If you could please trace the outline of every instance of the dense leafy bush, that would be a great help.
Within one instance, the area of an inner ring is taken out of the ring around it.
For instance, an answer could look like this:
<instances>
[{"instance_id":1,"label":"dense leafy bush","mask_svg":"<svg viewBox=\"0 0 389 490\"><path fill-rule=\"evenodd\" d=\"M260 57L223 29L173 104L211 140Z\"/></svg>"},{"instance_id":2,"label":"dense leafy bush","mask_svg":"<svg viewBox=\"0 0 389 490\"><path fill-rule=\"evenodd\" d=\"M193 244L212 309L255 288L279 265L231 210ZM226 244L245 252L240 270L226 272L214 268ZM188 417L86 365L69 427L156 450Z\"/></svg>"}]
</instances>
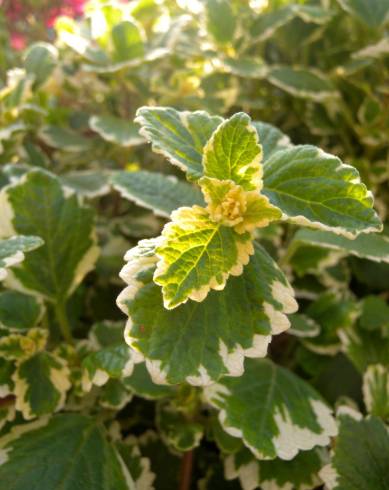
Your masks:
<instances>
[{"instance_id":1,"label":"dense leafy bush","mask_svg":"<svg viewBox=\"0 0 389 490\"><path fill-rule=\"evenodd\" d=\"M389 67L388 0L270 1L268 6L242 0L171 1L138 0L129 2L90 1L82 18L58 17L51 33L37 18L24 33L29 44L24 51L11 50L10 41L21 30L5 7L1 18L0 101L0 488L17 490L231 489L298 490L320 488L343 490L389 490L389 304L389 240L385 227L388 199L389 134L388 87ZM25 2L33 14L37 2Z\"/></svg>"}]
</instances>

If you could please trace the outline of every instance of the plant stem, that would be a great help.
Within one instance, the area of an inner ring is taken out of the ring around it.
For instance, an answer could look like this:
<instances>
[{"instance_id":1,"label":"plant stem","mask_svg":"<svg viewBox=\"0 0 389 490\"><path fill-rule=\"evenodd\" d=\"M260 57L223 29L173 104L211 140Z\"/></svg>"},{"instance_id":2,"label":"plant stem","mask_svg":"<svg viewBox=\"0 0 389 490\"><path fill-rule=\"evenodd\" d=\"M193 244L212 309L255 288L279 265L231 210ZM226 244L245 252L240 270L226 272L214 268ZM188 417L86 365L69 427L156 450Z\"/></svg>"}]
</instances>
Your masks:
<instances>
[{"instance_id":1,"label":"plant stem","mask_svg":"<svg viewBox=\"0 0 389 490\"><path fill-rule=\"evenodd\" d=\"M69 344L73 344L74 342L69 321L68 318L66 308L66 304L63 300L58 300L55 307L55 311L57 320L60 327L61 333L65 341L69 343Z\"/></svg>"},{"instance_id":2,"label":"plant stem","mask_svg":"<svg viewBox=\"0 0 389 490\"><path fill-rule=\"evenodd\" d=\"M181 463L180 472L179 490L190 490L192 473L193 465L193 449L184 453Z\"/></svg>"}]
</instances>

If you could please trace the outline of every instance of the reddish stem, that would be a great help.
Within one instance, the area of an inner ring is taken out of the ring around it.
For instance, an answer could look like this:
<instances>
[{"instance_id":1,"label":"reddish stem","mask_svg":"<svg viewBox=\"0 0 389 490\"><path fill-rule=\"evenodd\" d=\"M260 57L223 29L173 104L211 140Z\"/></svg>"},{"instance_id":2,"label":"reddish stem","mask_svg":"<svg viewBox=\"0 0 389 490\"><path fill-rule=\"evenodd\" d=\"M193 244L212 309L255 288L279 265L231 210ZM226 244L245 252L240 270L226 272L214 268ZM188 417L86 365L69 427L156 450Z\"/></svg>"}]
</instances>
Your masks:
<instances>
[{"instance_id":1,"label":"reddish stem","mask_svg":"<svg viewBox=\"0 0 389 490\"><path fill-rule=\"evenodd\" d=\"M193 465L193 450L185 452L181 461L180 474L179 490L190 490L192 473Z\"/></svg>"}]
</instances>

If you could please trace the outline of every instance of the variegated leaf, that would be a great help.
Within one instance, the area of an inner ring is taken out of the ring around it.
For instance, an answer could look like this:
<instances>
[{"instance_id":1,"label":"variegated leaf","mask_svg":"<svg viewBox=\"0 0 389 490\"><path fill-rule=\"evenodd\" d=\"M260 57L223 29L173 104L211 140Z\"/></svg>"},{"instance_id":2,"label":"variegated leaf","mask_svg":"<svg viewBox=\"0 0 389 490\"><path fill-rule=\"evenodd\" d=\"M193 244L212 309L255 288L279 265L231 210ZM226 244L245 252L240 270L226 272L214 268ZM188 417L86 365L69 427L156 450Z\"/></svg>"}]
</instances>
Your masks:
<instances>
[{"instance_id":1,"label":"variegated leaf","mask_svg":"<svg viewBox=\"0 0 389 490\"><path fill-rule=\"evenodd\" d=\"M284 460L293 459L300 450L309 450L316 446L325 446L338 431L330 409L313 388L293 373L267 360L251 360L246 360L244 374L238 378L224 378L217 383L205 388L204 393L209 403L220 410L219 419L224 429L233 436L242 438L245 445L260 459L273 459L278 457Z\"/></svg>"},{"instance_id":2,"label":"variegated leaf","mask_svg":"<svg viewBox=\"0 0 389 490\"><path fill-rule=\"evenodd\" d=\"M244 113L237 113L230 118L226 120L217 127L208 141L203 150L203 164L204 176L222 180L231 180L242 187L246 191L260 190L262 187L262 168L261 164L262 156L262 149L259 143L257 131L251 123L250 117Z\"/></svg>"},{"instance_id":3,"label":"variegated leaf","mask_svg":"<svg viewBox=\"0 0 389 490\"><path fill-rule=\"evenodd\" d=\"M35 327L42 317L44 310L43 304L36 297L15 291L8 290L0 293L0 327L5 328L12 332L20 332Z\"/></svg>"},{"instance_id":4,"label":"variegated leaf","mask_svg":"<svg viewBox=\"0 0 389 490\"><path fill-rule=\"evenodd\" d=\"M382 230L382 223L373 209L373 199L371 194L361 182L358 172L355 168L342 163L340 159L312 146L302 145L274 153L267 161L264 166L264 187L263 192L269 199L272 204L278 207L283 211L285 219L293 223L331 231L349 238L353 238L359 234Z\"/></svg>"},{"instance_id":5,"label":"variegated leaf","mask_svg":"<svg viewBox=\"0 0 389 490\"><path fill-rule=\"evenodd\" d=\"M139 145L145 143L145 141L143 137L139 135L139 129L135 124L111 115L103 115L99 116L92 116L89 120L89 124L90 128L101 136L105 140L111 143L126 147L130 147Z\"/></svg>"},{"instance_id":6,"label":"variegated leaf","mask_svg":"<svg viewBox=\"0 0 389 490\"><path fill-rule=\"evenodd\" d=\"M293 313L297 309L292 290L284 275L263 248L256 244L254 255L240 277L230 279L222 292L211 292L202 303L190 302L173 310L167 310L163 305L161 290L152 280L155 260L150 250L142 255L142 250L138 246L126 257L129 261L121 273L121 277L127 282L128 286L117 299L118 305L129 317L126 328L125 339L136 352L146 359L146 365L154 381L158 383L177 384L185 381L195 385L206 385L217 380L224 374L239 376L243 373L243 357L265 357L271 336L285 331L290 326L286 313ZM146 246L141 243L141 247L147 250Z\"/></svg>"},{"instance_id":7,"label":"variegated leaf","mask_svg":"<svg viewBox=\"0 0 389 490\"><path fill-rule=\"evenodd\" d=\"M51 417L43 417L31 423L13 427L10 433L0 438L0 480L5 487L17 490L33 489L32 484L37 488L55 490L135 490L135 485L125 464L117 451L109 441L105 429L97 419L78 414L62 414Z\"/></svg>"},{"instance_id":8,"label":"variegated leaf","mask_svg":"<svg viewBox=\"0 0 389 490\"><path fill-rule=\"evenodd\" d=\"M123 341L123 323L102 322L93 325L90 335L94 351L90 353L82 361L83 373L82 384L85 391L89 391L93 385L102 386L111 378L123 378L131 374L134 366L134 359L131 351Z\"/></svg>"},{"instance_id":9,"label":"variegated leaf","mask_svg":"<svg viewBox=\"0 0 389 490\"><path fill-rule=\"evenodd\" d=\"M320 469L326 461L326 454L324 450L315 449L308 451L303 451L290 461L286 461L278 458L271 461L259 461L248 449L244 448L235 454L228 456L225 461L225 475L228 480L239 478L241 486L243 490L253 490L257 488L264 490L309 490L317 488L322 483L318 475Z\"/></svg>"},{"instance_id":10,"label":"variegated leaf","mask_svg":"<svg viewBox=\"0 0 389 490\"><path fill-rule=\"evenodd\" d=\"M25 259L24 252L28 252L37 249L43 245L43 241L41 238L33 236L15 236L7 239L0 239L0 281L4 279L7 275L7 268L20 263ZM1 229L1 223L0 225L0 231ZM5 209L3 211L5 214Z\"/></svg>"},{"instance_id":11,"label":"variegated leaf","mask_svg":"<svg viewBox=\"0 0 389 490\"><path fill-rule=\"evenodd\" d=\"M224 120L217 116L210 116L205 111L187 112L179 112L172 108L156 107L143 107L138 109L135 121L141 125L140 133L149 141L151 141L153 150L163 155L176 165L186 172L191 180L196 180L203 175L202 162L202 157L203 149L215 129Z\"/></svg>"},{"instance_id":12,"label":"variegated leaf","mask_svg":"<svg viewBox=\"0 0 389 490\"><path fill-rule=\"evenodd\" d=\"M174 308L190 299L197 301L203 301L211 289L220 290L224 288L229 275L240 275L254 251L252 233L246 232L241 234L236 232L234 228L212 221L207 210L197 206L181 208L171 214L172 222L165 225L160 242L156 250L159 261L154 275L154 281L162 287L165 307L169 309Z\"/></svg>"},{"instance_id":13,"label":"variegated leaf","mask_svg":"<svg viewBox=\"0 0 389 490\"><path fill-rule=\"evenodd\" d=\"M195 187L183 181L179 181L176 177L148 171L126 172L123 171L113 174L111 181L114 188L119 191L122 197L134 202L138 205L152 210L157 215L169 218L172 212L181 206L204 205L204 200L199 190Z\"/></svg>"},{"instance_id":14,"label":"variegated leaf","mask_svg":"<svg viewBox=\"0 0 389 490\"><path fill-rule=\"evenodd\" d=\"M154 482L156 475L151 470L151 463L149 458L143 456L140 449L138 439L133 436L129 436L123 441L119 441L116 446L134 481L136 490L154 490Z\"/></svg>"},{"instance_id":15,"label":"variegated leaf","mask_svg":"<svg viewBox=\"0 0 389 490\"><path fill-rule=\"evenodd\" d=\"M162 402L158 405L157 412L157 425L162 438L167 445L180 452L188 451L198 446L203 436L204 428L202 424L189 419L181 412L174 407L173 404Z\"/></svg>"},{"instance_id":16,"label":"variegated leaf","mask_svg":"<svg viewBox=\"0 0 389 490\"><path fill-rule=\"evenodd\" d=\"M28 260L10 272L7 282L17 289L33 293L52 301L62 301L69 296L85 275L93 266L98 254L93 223L93 210L82 205L76 195L65 192L58 178L46 171L36 169L27 173L17 182L3 188L0 193L0 201L3 214L0 223L0 236L9 236L16 233L29 233L41 236L45 242L43 246L29 254Z\"/></svg>"},{"instance_id":17,"label":"variegated leaf","mask_svg":"<svg viewBox=\"0 0 389 490\"><path fill-rule=\"evenodd\" d=\"M370 414L381 417L385 420L389 420L389 367L378 364L368 366L363 378L363 391L365 406Z\"/></svg>"},{"instance_id":18,"label":"variegated leaf","mask_svg":"<svg viewBox=\"0 0 389 490\"><path fill-rule=\"evenodd\" d=\"M13 376L14 386L14 394L16 397L16 410L21 411L26 420L31 419L35 417L53 413L61 409L65 403L66 393L71 387L69 370L64 361L64 360L48 352L38 352L19 364Z\"/></svg>"},{"instance_id":19,"label":"variegated leaf","mask_svg":"<svg viewBox=\"0 0 389 490\"><path fill-rule=\"evenodd\" d=\"M389 477L387 469L387 465L389 458L389 433L387 428L379 418L373 416L363 419L361 414L348 407L340 407L339 412L339 432L334 450L332 452L331 463L321 470L320 475L325 484L327 490L348 490L363 489L386 490L389 486Z\"/></svg>"}]
</instances>

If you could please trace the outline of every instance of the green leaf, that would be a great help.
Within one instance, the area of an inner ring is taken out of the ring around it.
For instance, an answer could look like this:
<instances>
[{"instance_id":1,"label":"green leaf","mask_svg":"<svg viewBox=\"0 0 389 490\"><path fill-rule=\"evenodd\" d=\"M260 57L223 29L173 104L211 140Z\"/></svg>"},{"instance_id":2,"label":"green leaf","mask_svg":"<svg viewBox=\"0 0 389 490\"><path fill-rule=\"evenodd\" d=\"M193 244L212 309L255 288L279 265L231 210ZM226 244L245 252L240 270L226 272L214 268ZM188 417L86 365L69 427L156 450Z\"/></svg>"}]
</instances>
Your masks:
<instances>
[{"instance_id":1,"label":"green leaf","mask_svg":"<svg viewBox=\"0 0 389 490\"><path fill-rule=\"evenodd\" d=\"M123 379L124 385L132 391L137 396L150 400L154 400L168 397L173 395L174 389L168 386L159 385L154 383L152 380L144 362L135 364L134 369L131 375Z\"/></svg>"},{"instance_id":2,"label":"green leaf","mask_svg":"<svg viewBox=\"0 0 389 490\"><path fill-rule=\"evenodd\" d=\"M108 194L111 190L108 181L108 176L100 171L81 171L71 172L61 175L60 179L63 186L69 188L81 196L92 199L98 197Z\"/></svg>"},{"instance_id":3,"label":"green leaf","mask_svg":"<svg viewBox=\"0 0 389 490\"><path fill-rule=\"evenodd\" d=\"M136 489L143 490L151 490L155 488L153 484L156 476L150 469L150 460L142 455L139 446L139 440L130 435L122 442L116 443L116 446L134 481Z\"/></svg>"},{"instance_id":4,"label":"green leaf","mask_svg":"<svg viewBox=\"0 0 389 490\"><path fill-rule=\"evenodd\" d=\"M202 425L187 418L183 413L178 410L171 404L166 403L162 403L157 406L157 425L162 438L167 445L180 452L188 451L198 446L203 436L204 429Z\"/></svg>"},{"instance_id":5,"label":"green leaf","mask_svg":"<svg viewBox=\"0 0 389 490\"><path fill-rule=\"evenodd\" d=\"M291 323L291 327L288 332L290 334L300 338L305 338L316 337L320 332L320 325L306 315L296 313L289 317Z\"/></svg>"},{"instance_id":6,"label":"green leaf","mask_svg":"<svg viewBox=\"0 0 389 490\"><path fill-rule=\"evenodd\" d=\"M224 288L229 275L240 275L254 251L252 243L252 235L248 232L241 234L237 233L233 228L212 221L207 210L198 206L180 208L171 214L172 221L165 226L162 233L162 240L156 250L159 261L154 276L154 281L162 287L165 308L172 309L190 299L197 301L202 301L211 289L220 290Z\"/></svg>"},{"instance_id":7,"label":"green leaf","mask_svg":"<svg viewBox=\"0 0 389 490\"><path fill-rule=\"evenodd\" d=\"M288 256L290 256L303 244L307 244L339 251L348 254L378 262L384 262L389 263L389 237L382 234L362 234L351 240L342 236L337 235L328 231L303 229L298 231L294 236L288 251Z\"/></svg>"},{"instance_id":8,"label":"green leaf","mask_svg":"<svg viewBox=\"0 0 389 490\"><path fill-rule=\"evenodd\" d=\"M353 490L360 489L389 490L388 462L389 456L389 434L387 429L380 419L373 417L363 419L359 413L349 408L344 407L339 413L340 429L331 460L331 464L326 466L321 470L320 475L329 490Z\"/></svg>"},{"instance_id":9,"label":"green leaf","mask_svg":"<svg viewBox=\"0 0 389 490\"><path fill-rule=\"evenodd\" d=\"M370 415L371 414L382 418L385 420L389 419L389 372L388 368L379 364L374 365L370 365L365 372L363 379L363 392L365 405Z\"/></svg>"},{"instance_id":10,"label":"green leaf","mask_svg":"<svg viewBox=\"0 0 389 490\"><path fill-rule=\"evenodd\" d=\"M15 366L13 362L0 357L0 398L4 398L12 394L14 386L12 379L12 375L15 369Z\"/></svg>"},{"instance_id":11,"label":"green leaf","mask_svg":"<svg viewBox=\"0 0 389 490\"><path fill-rule=\"evenodd\" d=\"M31 45L25 53L24 65L27 74L33 75L37 84L43 84L49 77L52 73L57 63L58 57L58 50L51 44L40 42Z\"/></svg>"},{"instance_id":12,"label":"green leaf","mask_svg":"<svg viewBox=\"0 0 389 490\"><path fill-rule=\"evenodd\" d=\"M7 275L7 268L20 263L25 259L24 252L28 252L37 249L43 245L43 241L40 237L32 236L15 236L7 239L0 239L0 281L4 279ZM0 221L0 237L2 227Z\"/></svg>"},{"instance_id":13,"label":"green leaf","mask_svg":"<svg viewBox=\"0 0 389 490\"><path fill-rule=\"evenodd\" d=\"M277 457L288 460L294 458L300 450L309 450L316 446L325 446L338 431L330 410L311 386L291 372L274 364L268 360L246 360L244 374L238 378L224 378L218 383L205 388L205 397L214 407L220 410L219 419L224 429L233 436L242 438L245 445L260 459L273 459Z\"/></svg>"},{"instance_id":14,"label":"green leaf","mask_svg":"<svg viewBox=\"0 0 389 490\"><path fill-rule=\"evenodd\" d=\"M318 488L322 482L318 475L319 471L322 467L325 460L325 452L315 449L308 451L303 451L290 461L286 461L278 458L271 461L259 461L248 449L244 448L233 455L228 456L225 461L225 475L228 480L239 478L242 488L248 488L253 489L258 488L279 490L283 489L304 490L308 490Z\"/></svg>"},{"instance_id":15,"label":"green leaf","mask_svg":"<svg viewBox=\"0 0 389 490\"><path fill-rule=\"evenodd\" d=\"M64 127L50 125L48 126L44 126L38 133L39 138L43 140L44 143L51 147L65 152L76 153L90 150L91 146L91 140L79 134L80 133Z\"/></svg>"},{"instance_id":16,"label":"green leaf","mask_svg":"<svg viewBox=\"0 0 389 490\"><path fill-rule=\"evenodd\" d=\"M133 172L126 172L124 171L113 174L111 181L114 188L125 198L130 200L143 207L150 209L157 215L169 218L172 212L181 206L204 205L204 200L199 190L195 187L183 181L178 180L173 176L169 176L154 172L143 171Z\"/></svg>"},{"instance_id":17,"label":"green leaf","mask_svg":"<svg viewBox=\"0 0 389 490\"><path fill-rule=\"evenodd\" d=\"M261 42L271 37L275 32L278 29L290 21L295 16L293 6L285 6L287 7L280 8L270 12L262 13L256 17L251 27L250 31L252 38L250 44Z\"/></svg>"},{"instance_id":18,"label":"green leaf","mask_svg":"<svg viewBox=\"0 0 389 490\"><path fill-rule=\"evenodd\" d=\"M299 97L313 100L318 102L328 98L332 98L337 97L338 94L334 85L325 75L313 69L295 68L288 66L278 66L270 70L267 77L272 84L296 97Z\"/></svg>"},{"instance_id":19,"label":"green leaf","mask_svg":"<svg viewBox=\"0 0 389 490\"><path fill-rule=\"evenodd\" d=\"M233 39L236 28L236 20L230 0L206 0L205 2L206 22L207 30L212 36L217 43L223 44L231 42Z\"/></svg>"},{"instance_id":20,"label":"green leaf","mask_svg":"<svg viewBox=\"0 0 389 490\"><path fill-rule=\"evenodd\" d=\"M114 61L123 61L132 60L144 56L144 48L143 37L137 25L127 19L118 23L112 28L111 35L114 51Z\"/></svg>"},{"instance_id":21,"label":"green leaf","mask_svg":"<svg viewBox=\"0 0 389 490\"><path fill-rule=\"evenodd\" d=\"M108 441L105 430L95 419L78 414L64 414L55 416L50 419L45 417L26 425L14 427L9 434L0 439L0 446L2 454L0 470L0 480L5 487L14 490L43 490L136 490L129 473L118 453Z\"/></svg>"},{"instance_id":22,"label":"green leaf","mask_svg":"<svg viewBox=\"0 0 389 490\"><path fill-rule=\"evenodd\" d=\"M255 128L258 134L263 153L263 162L266 162L271 155L277 151L293 146L288 136L286 135L273 125L263 122L257 121L253 121L252 124Z\"/></svg>"},{"instance_id":23,"label":"green leaf","mask_svg":"<svg viewBox=\"0 0 389 490\"><path fill-rule=\"evenodd\" d=\"M381 27L389 18L389 5L387 0L338 0L339 3L344 10L355 16L361 21L370 27L375 28Z\"/></svg>"},{"instance_id":24,"label":"green leaf","mask_svg":"<svg viewBox=\"0 0 389 490\"><path fill-rule=\"evenodd\" d=\"M99 402L102 407L112 410L118 411L124 408L131 400L133 396L131 391L125 386L121 380L117 379L109 379L107 383L102 387L99 396Z\"/></svg>"},{"instance_id":25,"label":"green leaf","mask_svg":"<svg viewBox=\"0 0 389 490\"><path fill-rule=\"evenodd\" d=\"M384 299L378 296L368 296L363 299L362 304L362 310L361 315L359 319L359 323L361 327L365 330L377 330L383 328L389 330L389 307Z\"/></svg>"},{"instance_id":26,"label":"green leaf","mask_svg":"<svg viewBox=\"0 0 389 490\"><path fill-rule=\"evenodd\" d=\"M244 78L263 79L267 75L268 71L268 66L261 59L247 58L240 58L239 59L231 58L226 58L222 60L223 68L228 72L234 75Z\"/></svg>"},{"instance_id":27,"label":"green leaf","mask_svg":"<svg viewBox=\"0 0 389 490\"><path fill-rule=\"evenodd\" d=\"M348 165L343 164L340 159L324 152L316 147L305 145L301 145L274 153L267 161L264 166L264 187L263 192L269 199L272 204L280 208L289 222L326 230L352 238L363 232L381 231L382 227L381 221L372 208L373 200L371 195L360 181L359 175L356 169Z\"/></svg>"},{"instance_id":28,"label":"green leaf","mask_svg":"<svg viewBox=\"0 0 389 490\"><path fill-rule=\"evenodd\" d=\"M389 337L389 327L385 327L372 330L363 328L358 321L354 323L346 329L339 330L338 333L341 343L343 351L361 373L365 372L369 365L379 364L388 365Z\"/></svg>"},{"instance_id":29,"label":"green leaf","mask_svg":"<svg viewBox=\"0 0 389 490\"><path fill-rule=\"evenodd\" d=\"M137 112L136 122L142 126L140 134L152 143L152 149L169 159L171 163L180 167L183 171L187 172L189 180L196 180L203 175L202 160L203 149L213 132L223 119L217 116L211 116L204 111L188 112L179 112L172 108L156 107L141 107Z\"/></svg>"},{"instance_id":30,"label":"green leaf","mask_svg":"<svg viewBox=\"0 0 389 490\"><path fill-rule=\"evenodd\" d=\"M83 371L82 383L84 391L89 391L93 384L100 386L104 385L110 378L123 378L130 375L133 369L134 363L132 352L123 341L123 327L122 323L103 322L95 325L92 329L90 335L93 344L96 350L85 357L82 363Z\"/></svg>"},{"instance_id":31,"label":"green leaf","mask_svg":"<svg viewBox=\"0 0 389 490\"><path fill-rule=\"evenodd\" d=\"M232 436L225 431L222 427L217 417L213 417L211 424L211 431L213 438L218 446L222 453L227 454L233 454L237 452L242 449L243 445L242 441L238 438Z\"/></svg>"},{"instance_id":32,"label":"green leaf","mask_svg":"<svg viewBox=\"0 0 389 490\"><path fill-rule=\"evenodd\" d=\"M260 190L262 186L262 169L261 165L262 153L262 149L258 142L258 133L252 125L250 117L246 114L241 112L236 114L219 125L208 141L203 150L203 167L205 176L222 180L231 180L242 187L245 191Z\"/></svg>"},{"instance_id":33,"label":"green leaf","mask_svg":"<svg viewBox=\"0 0 389 490\"><path fill-rule=\"evenodd\" d=\"M61 409L65 403L66 393L71 387L70 378L70 373L68 368L62 359L48 352L39 352L31 357L21 362L18 366L13 378L14 384L14 394L16 397L16 410L21 411L26 420L39 416L50 414Z\"/></svg>"},{"instance_id":34,"label":"green leaf","mask_svg":"<svg viewBox=\"0 0 389 490\"><path fill-rule=\"evenodd\" d=\"M18 332L30 329L38 323L43 314L43 307L42 303L32 296L15 291L5 291L0 293L0 326L9 330Z\"/></svg>"},{"instance_id":35,"label":"green leaf","mask_svg":"<svg viewBox=\"0 0 389 490\"><path fill-rule=\"evenodd\" d=\"M296 311L297 305L293 297L293 292L285 277L275 263L262 247L256 244L255 253L241 276L231 278L222 292L211 292L202 303L189 302L173 310L165 310L160 289L152 280L153 269L155 262L152 255L144 255L142 260L138 259L139 247L133 249L127 257L128 263L121 272L121 276L129 285L118 298L118 305L129 317L124 338L136 352L146 359L146 365L155 383L177 384L185 381L195 385L205 385L217 380L224 374L238 376L242 375L244 356L260 357L265 355L272 335L278 334L288 329L290 325L286 314Z\"/></svg>"},{"instance_id":36,"label":"green leaf","mask_svg":"<svg viewBox=\"0 0 389 490\"><path fill-rule=\"evenodd\" d=\"M136 146L145 143L145 141L143 137L139 135L139 129L135 124L111 115L101 115L99 116L92 116L89 120L89 124L90 128L101 136L104 140L121 146L128 147Z\"/></svg>"},{"instance_id":37,"label":"green leaf","mask_svg":"<svg viewBox=\"0 0 389 490\"><path fill-rule=\"evenodd\" d=\"M0 336L0 356L8 360L15 360L19 361L30 357L39 351L45 348L48 336L48 331L41 328L32 328L26 333L17 333Z\"/></svg>"},{"instance_id":38,"label":"green leaf","mask_svg":"<svg viewBox=\"0 0 389 490\"><path fill-rule=\"evenodd\" d=\"M30 291L53 301L62 300L70 295L86 274L94 265L98 253L94 231L93 221L94 217L92 209L82 205L75 194L65 193L59 181L54 175L42 170L32 170L15 184L3 188L0 194L0 199L4 217L0 223L0 236L15 234L35 234L41 236L45 242L44 246L30 253L28 259L20 266L12 271L8 280L15 288Z\"/></svg>"}]
</instances>

